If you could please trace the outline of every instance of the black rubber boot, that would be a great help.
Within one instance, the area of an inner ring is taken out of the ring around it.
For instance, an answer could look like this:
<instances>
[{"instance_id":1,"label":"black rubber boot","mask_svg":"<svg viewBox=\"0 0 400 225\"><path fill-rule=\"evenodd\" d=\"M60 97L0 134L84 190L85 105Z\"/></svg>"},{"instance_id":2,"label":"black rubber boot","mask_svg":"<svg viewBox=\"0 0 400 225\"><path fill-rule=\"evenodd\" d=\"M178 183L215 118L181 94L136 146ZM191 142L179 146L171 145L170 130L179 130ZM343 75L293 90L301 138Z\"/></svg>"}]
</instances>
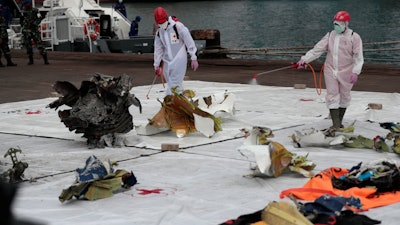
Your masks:
<instances>
[{"instance_id":1,"label":"black rubber boot","mask_svg":"<svg viewBox=\"0 0 400 225\"><path fill-rule=\"evenodd\" d=\"M330 109L331 118L332 120L333 128L338 129L339 129L341 124L340 117L340 113L339 109Z\"/></svg>"},{"instance_id":2,"label":"black rubber boot","mask_svg":"<svg viewBox=\"0 0 400 225\"><path fill-rule=\"evenodd\" d=\"M11 59L11 56L9 55L5 55L7 62L7 66L17 66L17 64L14 64Z\"/></svg>"},{"instance_id":3,"label":"black rubber boot","mask_svg":"<svg viewBox=\"0 0 400 225\"><path fill-rule=\"evenodd\" d=\"M341 122L339 116L339 109L330 109L330 114L332 122L333 125L327 130L326 129L325 135L330 137L334 137L335 136L335 132L339 130L341 125Z\"/></svg>"},{"instance_id":4,"label":"black rubber boot","mask_svg":"<svg viewBox=\"0 0 400 225\"><path fill-rule=\"evenodd\" d=\"M343 119L346 111L346 108L339 108L339 112L340 126L342 129L344 127L342 121L343 123Z\"/></svg>"},{"instance_id":5,"label":"black rubber boot","mask_svg":"<svg viewBox=\"0 0 400 225\"><path fill-rule=\"evenodd\" d=\"M1 63L3 62L0 61L0 67L5 67L5 65Z\"/></svg>"},{"instance_id":6,"label":"black rubber boot","mask_svg":"<svg viewBox=\"0 0 400 225\"><path fill-rule=\"evenodd\" d=\"M45 54L42 54L44 62L44 64L48 65L49 64L48 60L47 53L43 53Z\"/></svg>"},{"instance_id":7,"label":"black rubber boot","mask_svg":"<svg viewBox=\"0 0 400 225\"><path fill-rule=\"evenodd\" d=\"M33 63L33 55L29 55L29 60L28 65L33 65L34 61Z\"/></svg>"}]
</instances>

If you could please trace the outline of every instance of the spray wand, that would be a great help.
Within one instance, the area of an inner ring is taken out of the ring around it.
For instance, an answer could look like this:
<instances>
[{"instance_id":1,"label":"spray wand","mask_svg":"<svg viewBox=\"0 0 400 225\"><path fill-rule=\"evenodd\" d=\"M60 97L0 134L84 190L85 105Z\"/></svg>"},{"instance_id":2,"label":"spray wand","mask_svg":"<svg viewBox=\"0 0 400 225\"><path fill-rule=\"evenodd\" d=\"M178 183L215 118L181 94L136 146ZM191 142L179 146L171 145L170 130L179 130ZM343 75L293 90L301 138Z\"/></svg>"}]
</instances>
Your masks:
<instances>
[{"instance_id":1,"label":"spray wand","mask_svg":"<svg viewBox=\"0 0 400 225\"><path fill-rule=\"evenodd\" d=\"M293 64L293 65L288 66L272 70L263 72L256 74L253 75L253 79L255 79L260 75L271 73L282 70L286 69L290 69L297 68L298 65L297 64Z\"/></svg>"},{"instance_id":2,"label":"spray wand","mask_svg":"<svg viewBox=\"0 0 400 225\"><path fill-rule=\"evenodd\" d=\"M152 83L146 95L146 98L149 99L149 94L151 90L154 85L157 78L158 77L161 75L161 69L157 69L159 70L155 71L155 75Z\"/></svg>"},{"instance_id":3,"label":"spray wand","mask_svg":"<svg viewBox=\"0 0 400 225\"><path fill-rule=\"evenodd\" d=\"M253 79L250 82L250 84L257 84L257 80L256 80L258 76L265 74L267 74L275 72L286 69L290 69L297 68L298 66L297 62L296 64L292 64L292 65L276 69L263 72L259 73L253 75Z\"/></svg>"}]
</instances>

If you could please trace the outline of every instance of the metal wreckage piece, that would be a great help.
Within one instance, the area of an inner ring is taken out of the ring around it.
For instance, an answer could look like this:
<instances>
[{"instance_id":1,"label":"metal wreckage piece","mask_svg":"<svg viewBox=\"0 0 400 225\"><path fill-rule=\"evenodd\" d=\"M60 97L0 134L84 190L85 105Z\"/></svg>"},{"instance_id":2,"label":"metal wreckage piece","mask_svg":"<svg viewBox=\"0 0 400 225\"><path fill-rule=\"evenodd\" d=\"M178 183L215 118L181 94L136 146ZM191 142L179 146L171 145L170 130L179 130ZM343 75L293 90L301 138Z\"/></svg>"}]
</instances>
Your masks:
<instances>
[{"instance_id":1,"label":"metal wreckage piece","mask_svg":"<svg viewBox=\"0 0 400 225\"><path fill-rule=\"evenodd\" d=\"M195 94L192 90L186 90L179 92L176 88L172 88L172 95L169 95L164 98L163 102L160 101L162 107L156 115L151 119L145 127L136 127L137 134L142 135L151 135L169 130L174 131L178 137L183 137L194 132L199 132L207 137L211 137L217 132L222 130L221 124L223 119L214 115L200 108L197 101L192 101Z\"/></svg>"},{"instance_id":2,"label":"metal wreckage piece","mask_svg":"<svg viewBox=\"0 0 400 225\"><path fill-rule=\"evenodd\" d=\"M58 114L61 120L70 131L75 131L75 133L83 133L83 137L87 138L87 143L90 148L101 148L107 146L120 146L124 144L121 135L127 133L133 129L133 121L132 116L129 111L129 107L133 104L139 108L141 114L142 108L140 101L135 96L129 92L132 87L132 78L127 75L116 77L96 73L89 81L82 81L80 89L76 88L73 84L67 81L57 81L53 86L54 90L61 95L58 99L54 101L47 106L56 110L61 106L65 105L72 108L64 110L59 110Z\"/></svg>"},{"instance_id":3,"label":"metal wreckage piece","mask_svg":"<svg viewBox=\"0 0 400 225\"><path fill-rule=\"evenodd\" d=\"M368 138L354 133L354 127L355 121L347 127L343 128L338 132L335 132L335 136L326 136L323 131L317 130L313 128L307 129L302 130L304 131L296 131L290 136L293 142L294 147L302 148L305 147L328 147L341 145L345 147L354 148L361 148L372 149L377 151L388 152L392 152L400 154L400 124L398 123L386 122L388 123L380 123L381 127L390 131L388 134L382 136L378 135L373 138ZM393 141L393 144L390 143Z\"/></svg>"},{"instance_id":4,"label":"metal wreckage piece","mask_svg":"<svg viewBox=\"0 0 400 225\"><path fill-rule=\"evenodd\" d=\"M275 136L270 128L263 127L259 127L255 126L250 131L246 129L240 129L244 134L245 140L242 146L238 147L241 154L243 150L247 151L253 154L257 165L252 167L255 172L250 176L260 176L277 177L283 173L287 169L300 174L306 177L311 177L314 175L311 171L317 165L307 159L308 155L303 156L299 156L287 150L284 146L277 142L267 139ZM247 157L245 153L243 155Z\"/></svg>"},{"instance_id":5,"label":"metal wreckage piece","mask_svg":"<svg viewBox=\"0 0 400 225\"><path fill-rule=\"evenodd\" d=\"M25 169L28 168L28 163L24 162L18 160L16 153L22 153L21 149L17 148L10 148L6 153L4 156L5 159L8 155L11 159L14 166L1 174L0 175L1 180L7 180L8 177L9 184L10 183L14 183L18 182L23 181L24 173Z\"/></svg>"}]
</instances>

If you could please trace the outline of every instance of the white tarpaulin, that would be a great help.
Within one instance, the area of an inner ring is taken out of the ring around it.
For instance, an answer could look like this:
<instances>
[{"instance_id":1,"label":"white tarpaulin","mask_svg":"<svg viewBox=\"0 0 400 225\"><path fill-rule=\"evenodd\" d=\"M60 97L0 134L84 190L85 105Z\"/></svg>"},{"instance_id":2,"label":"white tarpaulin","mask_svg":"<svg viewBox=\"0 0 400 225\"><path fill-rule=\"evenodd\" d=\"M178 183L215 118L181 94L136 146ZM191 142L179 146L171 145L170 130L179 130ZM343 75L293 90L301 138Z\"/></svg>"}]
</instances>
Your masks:
<instances>
[{"instance_id":1,"label":"white tarpaulin","mask_svg":"<svg viewBox=\"0 0 400 225\"><path fill-rule=\"evenodd\" d=\"M244 156L238 149L244 141L240 128L250 129L254 126L263 126L272 129L275 136L271 139L280 143L290 151L299 155L308 154L308 159L317 164L314 173L333 166L349 168L361 162L367 162L381 158L400 159L397 154L377 152L370 149L346 148L342 146L295 148L289 136L296 130L311 128L322 129L331 126L324 100L324 91L320 97L314 89L296 89L292 88L194 81L185 81L185 88L195 90L197 98L227 91L235 95L235 113L217 112L216 115L222 117L222 130L209 138L199 133L192 133L183 138L177 138L174 132L168 131L150 136L138 136L134 130L125 135L130 147L94 149L87 149L86 140L81 135L70 132L59 119L56 111L45 107L55 98L0 104L0 151L4 154L10 147L17 147L22 150L22 154L17 153L18 159L29 164L24 174L27 179L36 178L36 182L22 182L12 209L18 218L27 218L53 225L88 224L99 225L136 224L140 225L165 224L199 224L218 224L233 218L262 209L270 202L279 200L279 193L286 189L302 186L308 179L300 175L286 172L276 178L252 178L245 176L251 173L250 166L255 163L254 158ZM87 158L92 155L118 162L118 168L133 172L137 178L138 184L127 190L108 198L93 201L73 200L62 203L57 199L61 192L75 181L74 170L83 166ZM400 122L400 93L352 92L352 104L347 110L344 120L345 126L355 121L355 132L369 138L379 135L383 136L389 132L379 126L379 122ZM150 99L145 98L149 86L134 87L131 91L140 99L143 107L143 114L133 105L131 112L135 126L145 126L150 118L160 110L161 105L156 99L165 97L162 84L154 85L149 95ZM363 213L374 219L381 220L384 225L398 225L398 217L396 213L400 208L400 203L372 209ZM163 143L179 144L180 150L175 152L160 150ZM383 105L382 110L368 109L368 103L379 103ZM1 165L12 166L10 158L4 158Z\"/></svg>"}]
</instances>

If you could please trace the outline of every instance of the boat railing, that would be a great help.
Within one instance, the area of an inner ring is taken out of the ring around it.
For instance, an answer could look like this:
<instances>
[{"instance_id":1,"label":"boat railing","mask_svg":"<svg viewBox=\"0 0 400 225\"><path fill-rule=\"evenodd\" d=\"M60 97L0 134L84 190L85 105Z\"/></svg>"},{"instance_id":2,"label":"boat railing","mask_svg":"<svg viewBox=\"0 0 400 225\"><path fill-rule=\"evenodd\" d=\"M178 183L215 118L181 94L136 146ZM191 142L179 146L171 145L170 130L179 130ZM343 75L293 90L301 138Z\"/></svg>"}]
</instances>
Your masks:
<instances>
[{"instance_id":1,"label":"boat railing","mask_svg":"<svg viewBox=\"0 0 400 225\"><path fill-rule=\"evenodd\" d=\"M42 41L48 43L46 46L46 49L49 50L54 50L54 39L53 30L54 26L52 21L48 20L42 20L40 26L39 24L39 29Z\"/></svg>"},{"instance_id":2,"label":"boat railing","mask_svg":"<svg viewBox=\"0 0 400 225\"><path fill-rule=\"evenodd\" d=\"M42 6L47 8L60 6L59 0L44 0L42 4Z\"/></svg>"}]
</instances>

